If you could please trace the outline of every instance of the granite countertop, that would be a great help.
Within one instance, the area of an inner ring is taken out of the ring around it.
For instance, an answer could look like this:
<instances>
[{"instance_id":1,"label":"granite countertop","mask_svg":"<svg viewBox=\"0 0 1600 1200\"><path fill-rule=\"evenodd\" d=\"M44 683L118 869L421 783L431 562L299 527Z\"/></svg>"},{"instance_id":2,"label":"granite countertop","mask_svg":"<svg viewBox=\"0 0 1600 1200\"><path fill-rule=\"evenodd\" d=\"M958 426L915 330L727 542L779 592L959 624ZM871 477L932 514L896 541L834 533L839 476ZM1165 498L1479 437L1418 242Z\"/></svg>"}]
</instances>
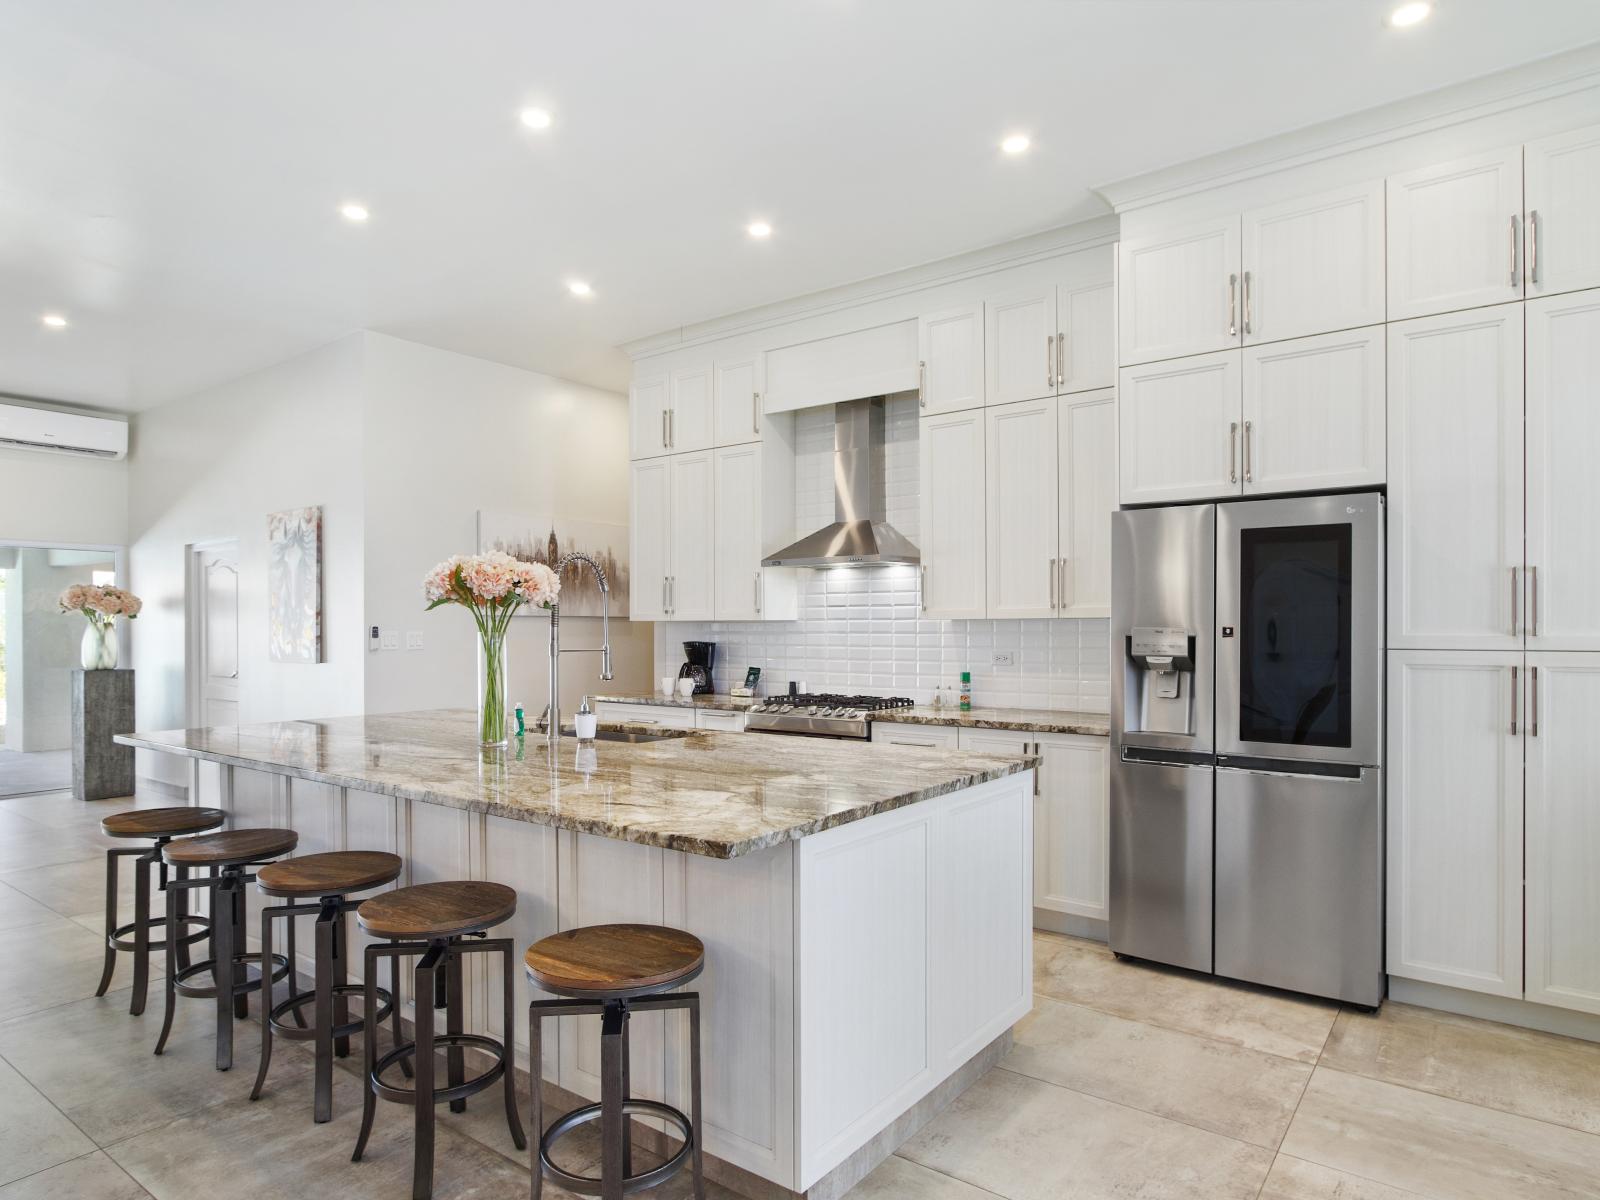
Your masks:
<instances>
[{"instance_id":1,"label":"granite countertop","mask_svg":"<svg viewBox=\"0 0 1600 1200\"><path fill-rule=\"evenodd\" d=\"M119 735L122 744L708 856L730 858L1033 768L1038 757L870 745L858 742L684 731L647 744L596 741L591 759L573 738L563 738L551 764L543 736L530 736L501 752L480 752L476 745L476 715L470 710L435 711Z\"/></svg>"},{"instance_id":2,"label":"granite countertop","mask_svg":"<svg viewBox=\"0 0 1600 1200\"><path fill-rule=\"evenodd\" d=\"M589 697L594 702L668 707L686 709L707 709L719 711L743 711L765 702L767 697L736 697L724 694L705 694L684 699L676 696L669 697L655 693L646 695L596 695Z\"/></svg>"},{"instance_id":3,"label":"granite countertop","mask_svg":"<svg viewBox=\"0 0 1600 1200\"><path fill-rule=\"evenodd\" d=\"M964 713L954 708L919 706L907 709L888 709L867 714L870 720L918 724L1109 737L1109 715L1059 710L976 706ZM599 702L732 711L743 711L777 697L739 698L719 694L698 696L686 699L656 695L614 695L593 697Z\"/></svg>"}]
</instances>

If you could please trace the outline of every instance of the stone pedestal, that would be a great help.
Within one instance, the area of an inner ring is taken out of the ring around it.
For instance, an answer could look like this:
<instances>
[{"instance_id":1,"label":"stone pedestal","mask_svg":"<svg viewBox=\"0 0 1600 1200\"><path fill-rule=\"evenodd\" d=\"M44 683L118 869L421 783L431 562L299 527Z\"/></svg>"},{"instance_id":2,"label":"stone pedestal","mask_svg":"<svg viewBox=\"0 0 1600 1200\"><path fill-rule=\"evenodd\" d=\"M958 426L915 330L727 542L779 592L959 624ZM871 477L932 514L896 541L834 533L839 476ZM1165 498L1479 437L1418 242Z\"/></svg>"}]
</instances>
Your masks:
<instances>
[{"instance_id":1,"label":"stone pedestal","mask_svg":"<svg viewBox=\"0 0 1600 1200\"><path fill-rule=\"evenodd\" d=\"M135 789L135 750L113 742L114 735L134 732L134 670L124 669L86 671L78 669L72 671L72 790L79 801L131 795Z\"/></svg>"}]
</instances>

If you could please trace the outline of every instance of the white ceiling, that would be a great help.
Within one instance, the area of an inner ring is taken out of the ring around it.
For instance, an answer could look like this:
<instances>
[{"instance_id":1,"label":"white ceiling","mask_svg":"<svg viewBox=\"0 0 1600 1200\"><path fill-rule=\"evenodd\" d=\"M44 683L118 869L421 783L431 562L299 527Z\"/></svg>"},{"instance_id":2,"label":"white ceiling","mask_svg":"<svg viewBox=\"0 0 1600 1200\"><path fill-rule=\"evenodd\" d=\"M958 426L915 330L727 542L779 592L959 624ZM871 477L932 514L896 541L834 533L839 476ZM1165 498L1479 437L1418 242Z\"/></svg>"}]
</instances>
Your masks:
<instances>
[{"instance_id":1,"label":"white ceiling","mask_svg":"<svg viewBox=\"0 0 1600 1200\"><path fill-rule=\"evenodd\" d=\"M1591 0L1439 0L1433 20L1403 34L1383 26L1391 0L491 0L284 0L248 5L199 0L21 0L0 7L0 392L115 408L143 409L365 328L605 386L626 384L620 341L903 267L1102 213L1089 188L1600 39L1600 5ZM1013 129L1033 134L1033 153L1007 160L995 143ZM542 135L521 128L517 110L537 102L556 115ZM347 225L335 210L350 198L371 208L366 226ZM758 215L776 227L769 243L752 243L741 228ZM595 297L577 301L563 285L573 275L593 282ZM43 329L44 311L67 314L68 330Z\"/></svg>"}]
</instances>

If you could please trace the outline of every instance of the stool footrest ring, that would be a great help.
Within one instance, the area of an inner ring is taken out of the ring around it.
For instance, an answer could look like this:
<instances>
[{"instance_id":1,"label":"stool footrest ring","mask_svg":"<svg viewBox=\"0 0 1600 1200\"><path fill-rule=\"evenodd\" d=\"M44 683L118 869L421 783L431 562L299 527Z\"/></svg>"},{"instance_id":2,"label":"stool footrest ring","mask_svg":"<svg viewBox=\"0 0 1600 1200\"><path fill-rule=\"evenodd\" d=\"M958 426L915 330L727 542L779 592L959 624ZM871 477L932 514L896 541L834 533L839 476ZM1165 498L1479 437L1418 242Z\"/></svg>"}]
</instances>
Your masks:
<instances>
[{"instance_id":1,"label":"stool footrest ring","mask_svg":"<svg viewBox=\"0 0 1600 1200\"><path fill-rule=\"evenodd\" d=\"M629 1098L622 1103L624 1116L644 1116L660 1118L677 1127L683 1141L676 1152L657 1167L645 1172L624 1177L622 1191L629 1193L658 1186L685 1166L694 1148L692 1122L679 1110L666 1104L645 1099ZM554 1121L539 1142L539 1161L545 1176L567 1190L583 1195L601 1195L604 1182L598 1177L573 1174L557 1166L551 1159L551 1150L559 1138L579 1126L600 1119L603 1107L597 1103L574 1109Z\"/></svg>"},{"instance_id":2,"label":"stool footrest ring","mask_svg":"<svg viewBox=\"0 0 1600 1200\"><path fill-rule=\"evenodd\" d=\"M469 1034L441 1034L434 1037L434 1049L455 1047L479 1049L492 1055L495 1061L480 1074L458 1085L433 1089L434 1104L466 1098L484 1090L502 1078L506 1069L507 1053L503 1043L485 1036ZM416 1105L415 1088L393 1086L382 1082L381 1074L400 1060L414 1057L417 1050L415 1043L408 1043L389 1051L378 1059L369 1074L370 1085L376 1094L391 1101Z\"/></svg>"},{"instance_id":3,"label":"stool footrest ring","mask_svg":"<svg viewBox=\"0 0 1600 1200\"><path fill-rule=\"evenodd\" d=\"M214 973L214 961L209 959L194 964L172 976L171 981L174 989L178 994L190 997L208 998L217 996L216 984L194 984L187 981L202 974ZM256 974L234 984L234 994L238 996L259 990L261 985L260 972L258 966ZM273 982L278 982L287 976L290 967L286 956L274 953L272 957L273 970L271 976ZM248 966L257 965L262 956L258 951L235 955L232 960L236 966Z\"/></svg>"},{"instance_id":4,"label":"stool footrest ring","mask_svg":"<svg viewBox=\"0 0 1600 1200\"><path fill-rule=\"evenodd\" d=\"M292 1012L316 1000L315 991L306 991L278 1003L271 1010L268 1020L275 1035L291 1040L310 1040L318 1035L314 1026L304 1027L284 1023L283 1018ZM374 988L379 1004L373 1021L381 1024L393 1011L392 995L387 989ZM364 1026L364 1016L333 1027L331 1036L337 1038L361 1034ZM360 984L345 984L332 986L332 995L364 999L365 987Z\"/></svg>"},{"instance_id":5,"label":"stool footrest ring","mask_svg":"<svg viewBox=\"0 0 1600 1200\"><path fill-rule=\"evenodd\" d=\"M178 945L192 945L205 940L209 936L210 918L203 915L190 915L179 919L179 924L199 926L199 931L181 936L178 940ZM107 938L108 946L120 951L135 952L138 946L132 940L121 940L138 929L140 922L134 921L116 927ZM166 922L165 917L155 917L143 922L148 928L165 930ZM150 951L164 950L167 946L164 939L148 941L146 948Z\"/></svg>"}]
</instances>

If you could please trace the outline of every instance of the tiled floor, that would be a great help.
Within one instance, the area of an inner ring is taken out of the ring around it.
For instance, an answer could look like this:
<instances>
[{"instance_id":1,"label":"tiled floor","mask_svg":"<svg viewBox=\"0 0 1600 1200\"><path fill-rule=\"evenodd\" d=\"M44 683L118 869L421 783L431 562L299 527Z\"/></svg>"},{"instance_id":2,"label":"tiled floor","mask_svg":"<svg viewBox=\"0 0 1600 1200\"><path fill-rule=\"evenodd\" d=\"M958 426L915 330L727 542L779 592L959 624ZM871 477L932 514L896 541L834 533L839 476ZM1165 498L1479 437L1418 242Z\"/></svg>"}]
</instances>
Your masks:
<instances>
[{"instance_id":1,"label":"tiled floor","mask_svg":"<svg viewBox=\"0 0 1600 1200\"><path fill-rule=\"evenodd\" d=\"M1036 1004L1009 1057L924 1128L851 1194L851 1200L1230 1200L1402 1200L1408 1198L1600 1197L1600 1046L1392 1004L1377 1016L1162 969L1120 963L1098 944L1042 934L1036 938ZM148 1053L160 1020L158 1002L141 1018L127 1017L125 990L94 999L100 964L101 814L130 806L125 800L83 806L60 794L0 800L0 1063L0 1200L27 1198L350 1197L394 1198L409 1194L409 1120L393 1106L383 1105L366 1163L348 1162L359 1109L356 1076L336 1074L336 1120L324 1127L308 1120L307 1048L280 1041L267 1096L248 1104L254 1035L242 1034L242 1069L220 1075L211 1067L209 1008L183 1002L168 1054L158 1062ZM526 1159L513 1149L496 1105L478 1104L461 1118L442 1113L435 1195L485 1198L527 1195ZM682 1176L659 1194L678 1200L692 1193Z\"/></svg>"}]
</instances>

